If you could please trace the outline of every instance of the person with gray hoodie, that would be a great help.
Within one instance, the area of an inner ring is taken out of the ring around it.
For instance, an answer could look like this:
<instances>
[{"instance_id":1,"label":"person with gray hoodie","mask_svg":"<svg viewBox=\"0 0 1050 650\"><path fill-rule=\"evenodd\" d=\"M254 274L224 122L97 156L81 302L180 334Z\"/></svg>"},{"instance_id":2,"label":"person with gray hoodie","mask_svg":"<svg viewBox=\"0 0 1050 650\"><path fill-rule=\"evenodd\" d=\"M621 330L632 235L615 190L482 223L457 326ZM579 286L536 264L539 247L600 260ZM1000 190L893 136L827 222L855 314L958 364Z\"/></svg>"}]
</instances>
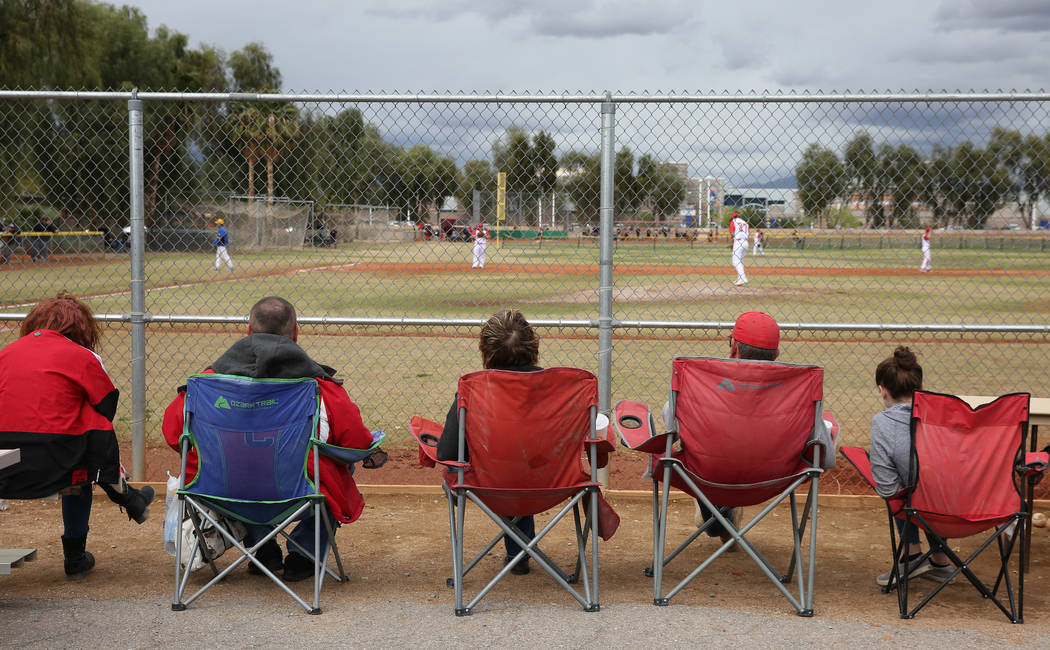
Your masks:
<instances>
[{"instance_id":1,"label":"person with gray hoodie","mask_svg":"<svg viewBox=\"0 0 1050 650\"><path fill-rule=\"evenodd\" d=\"M887 500L911 485L910 472L911 441L910 424L913 394L923 386L923 372L914 353L907 346L898 346L892 355L881 362L876 368L875 379L885 409L874 416L871 423L870 462L877 493ZM909 578L921 576L940 581L953 572L950 562L945 554L939 550L923 560L917 527L912 527L909 534L907 555L898 568L901 575L907 566ZM884 586L889 585L892 569L876 577L877 584ZM893 518L899 534L903 533L904 519ZM932 540L927 536L928 543L933 546Z\"/></svg>"}]
</instances>

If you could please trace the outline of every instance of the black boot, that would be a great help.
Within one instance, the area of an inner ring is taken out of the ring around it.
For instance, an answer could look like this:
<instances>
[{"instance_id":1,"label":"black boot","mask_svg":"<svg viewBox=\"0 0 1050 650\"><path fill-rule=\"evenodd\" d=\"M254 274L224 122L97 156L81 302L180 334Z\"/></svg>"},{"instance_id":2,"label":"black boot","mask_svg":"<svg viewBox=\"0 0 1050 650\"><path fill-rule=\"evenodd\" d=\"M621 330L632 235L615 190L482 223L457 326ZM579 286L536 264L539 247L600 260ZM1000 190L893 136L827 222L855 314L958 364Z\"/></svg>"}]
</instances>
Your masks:
<instances>
[{"instance_id":1,"label":"black boot","mask_svg":"<svg viewBox=\"0 0 1050 650\"><path fill-rule=\"evenodd\" d=\"M144 486L138 490L124 483L125 492L117 492L112 486L106 485L102 486L111 500L126 510L129 518L140 524L145 522L149 516L149 506L155 496L155 490L150 486Z\"/></svg>"},{"instance_id":2,"label":"black boot","mask_svg":"<svg viewBox=\"0 0 1050 650\"><path fill-rule=\"evenodd\" d=\"M81 579L94 568L95 562L93 555L85 550L86 542L86 536L76 538L61 537L64 556L64 569L68 580L72 581Z\"/></svg>"}]
</instances>

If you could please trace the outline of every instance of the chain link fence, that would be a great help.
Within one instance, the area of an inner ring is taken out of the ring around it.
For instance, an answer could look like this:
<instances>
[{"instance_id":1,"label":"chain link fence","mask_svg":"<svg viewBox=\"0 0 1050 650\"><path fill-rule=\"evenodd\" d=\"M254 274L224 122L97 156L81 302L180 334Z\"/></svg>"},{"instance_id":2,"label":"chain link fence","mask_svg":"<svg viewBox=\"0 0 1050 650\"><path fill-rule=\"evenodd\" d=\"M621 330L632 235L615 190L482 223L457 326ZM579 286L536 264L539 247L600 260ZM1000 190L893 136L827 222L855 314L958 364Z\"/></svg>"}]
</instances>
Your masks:
<instances>
[{"instance_id":1,"label":"chain link fence","mask_svg":"<svg viewBox=\"0 0 1050 650\"><path fill-rule=\"evenodd\" d=\"M248 309L260 297L279 294L294 302L302 323L301 343L314 358L338 369L369 426L386 430L393 445L408 448L407 423L412 414L440 420L450 404L458 375L480 368L476 338L479 325L498 308L520 308L542 333L541 364L583 367L599 374L604 410L621 397L646 400L658 411L669 390L669 363L675 355L726 356L732 321L744 310L766 310L782 324L781 360L824 365L826 401L842 422L843 443L867 446L870 417L882 407L873 380L875 365L901 343L917 350L929 390L991 396L1018 390L1046 396L1050 377L1047 193L1050 189L1050 96L1026 94L839 96L509 96L245 95L165 93L44 93L0 91L0 344L16 337L18 322L36 301L65 289L85 298L107 324L101 354L123 395L116 426L133 448L135 477L159 480L164 473L145 451L161 446L162 411L187 376L206 367L243 333ZM728 223L735 212L750 224L745 283L736 285ZM479 269L469 228L481 220L492 234ZM859 488L852 472L835 470L827 482L847 493ZM230 264L215 254L220 219L229 239ZM927 227L932 271L920 271Z\"/></svg>"}]
</instances>

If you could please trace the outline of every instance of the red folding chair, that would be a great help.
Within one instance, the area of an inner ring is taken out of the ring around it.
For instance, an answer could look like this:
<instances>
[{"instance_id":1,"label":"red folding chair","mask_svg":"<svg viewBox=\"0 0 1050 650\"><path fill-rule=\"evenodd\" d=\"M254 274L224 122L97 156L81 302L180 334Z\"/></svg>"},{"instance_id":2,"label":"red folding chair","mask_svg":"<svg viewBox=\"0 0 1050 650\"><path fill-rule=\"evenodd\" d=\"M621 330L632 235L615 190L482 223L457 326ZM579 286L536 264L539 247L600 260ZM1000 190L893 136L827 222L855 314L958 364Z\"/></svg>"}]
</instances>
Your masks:
<instances>
[{"instance_id":1,"label":"red folding chair","mask_svg":"<svg viewBox=\"0 0 1050 650\"><path fill-rule=\"evenodd\" d=\"M913 401L911 423L911 475L902 491L886 500L894 562L890 582L882 591L896 589L901 618L910 619L961 573L986 598L992 601L1014 623L1023 623L1023 568L1028 550L1024 532L1028 520L1022 485L1026 478L1037 477L1046 467L1046 453L1025 454L1030 394L1022 393L1008 394L975 409L956 396L916 390ZM908 572L900 573L898 563L906 556L907 540L915 527L928 533L930 548L918 561L926 560L933 552L942 551L955 567L915 608L908 610ZM975 575L970 565L995 541L998 545L1000 564L994 584L990 589ZM842 453L871 485L875 485L867 452L859 448L842 448ZM991 530L991 534L963 561L946 540L973 536ZM1007 565L1016 546L1019 560L1015 591ZM904 528L898 540L893 518L904 519ZM1001 585L1005 590L1009 609L998 596Z\"/></svg>"},{"instance_id":2,"label":"red folding chair","mask_svg":"<svg viewBox=\"0 0 1050 650\"><path fill-rule=\"evenodd\" d=\"M454 576L447 583L454 588L456 616L470 615L474 607L518 562L531 558L588 611L599 611L597 535L607 540L616 529L619 519L601 496L600 485L593 477L615 447L607 438L599 438L595 429L598 395L596 377L585 370L559 367L533 372L486 370L463 375L458 384L459 428L459 461L443 461L436 459L436 445L441 426L415 416L409 428L419 443L420 461L426 465L439 464L446 468L443 485L448 501ZM463 603L464 577L506 536L510 537L523 548L467 604ZM576 567L572 573L564 571L538 544L569 512L573 513L576 536ZM468 499L497 524L500 531L469 563L464 566L465 509ZM518 517L538 514L562 504L554 518L529 541L515 525ZM590 567L586 555L588 538L593 529L599 534L591 537ZM583 594L572 586L582 578ZM590 466L583 467L585 447ZM585 513L585 522L581 522L581 506Z\"/></svg>"},{"instance_id":3,"label":"red folding chair","mask_svg":"<svg viewBox=\"0 0 1050 650\"><path fill-rule=\"evenodd\" d=\"M760 361L681 357L673 360L667 433L656 435L647 405L623 400L615 406L614 421L626 446L652 455L653 499L653 566L645 572L654 578L654 604L663 606L734 543L744 550L802 616L812 616L818 483L823 459L833 450L837 427L832 416L822 408L822 367ZM780 574L745 536L758 523L786 498L790 502L792 521L792 552L786 573ZM663 569L715 521L723 525L732 537L668 592L662 593ZM713 515L670 554L665 554L669 493L672 486L699 500ZM719 511L719 507L751 506L768 502L749 523L732 522ZM807 502L799 518L794 491L808 484ZM801 546L809 518L811 522L806 576ZM798 597L784 587L797 569Z\"/></svg>"}]
</instances>

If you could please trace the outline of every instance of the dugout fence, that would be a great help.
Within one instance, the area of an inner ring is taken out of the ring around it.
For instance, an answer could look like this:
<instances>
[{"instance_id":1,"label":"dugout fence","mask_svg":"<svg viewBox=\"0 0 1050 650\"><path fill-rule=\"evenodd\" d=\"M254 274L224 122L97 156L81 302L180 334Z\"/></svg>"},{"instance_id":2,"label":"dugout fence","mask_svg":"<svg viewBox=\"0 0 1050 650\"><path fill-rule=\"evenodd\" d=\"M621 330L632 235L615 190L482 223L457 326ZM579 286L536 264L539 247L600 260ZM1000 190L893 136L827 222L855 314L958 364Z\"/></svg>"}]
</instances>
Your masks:
<instances>
[{"instance_id":1,"label":"dugout fence","mask_svg":"<svg viewBox=\"0 0 1050 650\"><path fill-rule=\"evenodd\" d=\"M585 367L599 375L602 412L622 396L663 404L671 358L678 354L724 356L734 316L752 309L768 311L783 324L782 359L826 365L827 404L837 410L846 443L866 445L869 419L880 407L872 380L875 364L901 342L917 349L930 389L963 394L1050 393L1050 280L1045 225L1050 177L1050 95L1041 93L794 95L426 95L0 91L0 220L5 226L39 204L53 207L60 232L98 233L85 242L40 261L19 257L0 266L0 343L11 340L32 303L63 288L85 297L108 326L102 355L123 394L117 428L130 436L135 478L160 479L164 472L146 465L146 448L158 445L162 410L185 377L205 367L242 334L249 306L264 295L284 295L296 304L303 327L302 343L318 360L339 368L369 424L403 440L411 414L437 418L448 409L457 376L479 367L475 333L487 316L501 307L521 308L542 333L541 363ZM749 285L735 287L723 219L736 209L767 233L765 254L747 257ZM440 237L442 219L468 224L483 218L492 233L485 271L471 270L472 243ZM266 131L266 142L245 142L229 116L245 104L292 119L294 126ZM216 227L204 214L227 221L235 270L217 269L210 244ZM934 272L920 273L920 236L931 227ZM616 223L651 224L655 235L615 238ZM828 481L849 492L852 478L835 474ZM499 172L504 172L504 204L500 209ZM15 223L18 232L32 232L33 223Z\"/></svg>"}]
</instances>

